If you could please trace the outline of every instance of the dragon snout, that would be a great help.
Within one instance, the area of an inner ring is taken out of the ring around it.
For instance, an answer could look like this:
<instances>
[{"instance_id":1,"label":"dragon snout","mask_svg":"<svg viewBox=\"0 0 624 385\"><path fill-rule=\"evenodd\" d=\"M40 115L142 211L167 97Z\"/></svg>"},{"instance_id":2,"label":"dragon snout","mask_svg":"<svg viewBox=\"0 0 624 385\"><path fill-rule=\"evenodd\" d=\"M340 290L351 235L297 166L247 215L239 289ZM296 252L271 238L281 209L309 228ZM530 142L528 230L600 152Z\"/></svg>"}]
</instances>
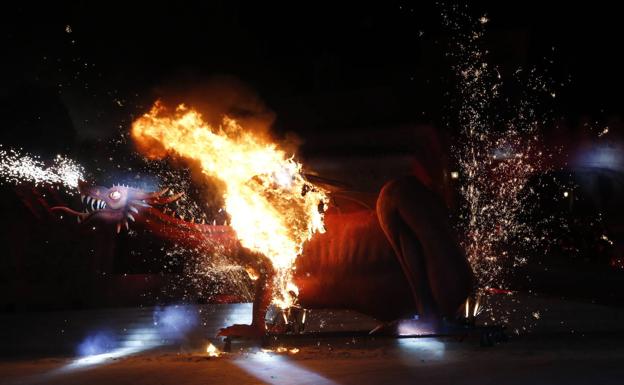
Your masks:
<instances>
[{"instance_id":1,"label":"dragon snout","mask_svg":"<svg viewBox=\"0 0 624 385\"><path fill-rule=\"evenodd\" d=\"M53 210L62 211L76 215L79 223L84 223L96 218L99 220L116 225L116 229L119 234L122 227L129 229L129 222L135 222L138 217L143 213L141 212L154 206L160 207L177 200L183 195L182 193L174 194L171 191L170 196L164 196L168 189L155 192L147 192L137 188L124 185L115 185L111 187L95 186L79 180L78 189L81 195L82 212L75 211L67 207L54 207Z\"/></svg>"}]
</instances>

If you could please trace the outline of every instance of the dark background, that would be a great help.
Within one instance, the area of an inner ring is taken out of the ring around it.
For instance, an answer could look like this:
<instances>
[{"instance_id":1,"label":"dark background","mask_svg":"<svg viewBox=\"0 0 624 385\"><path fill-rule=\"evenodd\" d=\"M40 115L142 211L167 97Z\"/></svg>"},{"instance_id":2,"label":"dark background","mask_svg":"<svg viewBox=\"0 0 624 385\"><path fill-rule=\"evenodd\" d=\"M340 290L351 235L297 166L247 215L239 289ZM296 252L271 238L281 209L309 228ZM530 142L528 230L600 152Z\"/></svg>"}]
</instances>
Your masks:
<instances>
[{"instance_id":1,"label":"dark background","mask_svg":"<svg viewBox=\"0 0 624 385\"><path fill-rule=\"evenodd\" d=\"M162 85L192 86L217 76L232 77L257 94L276 117L274 128L279 132L294 131L307 138L317 132L353 131L416 123L431 123L441 127L451 91L451 73L444 55L448 50L448 32L441 26L440 6L432 2L373 2L369 5L314 2L240 2L232 1L141 3L79 1L59 4L16 4L3 7L0 30L2 45L1 97L3 142L19 141L25 126L49 138L38 147L62 146L74 129L80 140L107 137L127 128L131 117L147 109ZM620 56L622 35L618 5L606 2L553 4L521 1L471 4L469 11L476 17L486 14L489 19L487 44L492 54L491 59L504 72L535 65L553 80L558 89L555 113L575 125L579 119L606 120L622 114L620 95L624 82ZM28 142L36 148L37 139L30 132ZM66 120L54 110L67 110Z\"/></svg>"}]
</instances>

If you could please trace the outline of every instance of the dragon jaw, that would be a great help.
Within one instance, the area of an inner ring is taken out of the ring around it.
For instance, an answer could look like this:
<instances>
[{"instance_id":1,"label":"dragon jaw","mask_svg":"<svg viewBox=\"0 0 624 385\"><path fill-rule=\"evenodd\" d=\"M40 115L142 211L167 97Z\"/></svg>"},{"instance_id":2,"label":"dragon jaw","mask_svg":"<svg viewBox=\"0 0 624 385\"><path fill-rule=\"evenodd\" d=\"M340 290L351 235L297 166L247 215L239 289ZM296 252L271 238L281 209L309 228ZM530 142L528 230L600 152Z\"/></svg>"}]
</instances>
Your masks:
<instances>
[{"instance_id":1,"label":"dragon jaw","mask_svg":"<svg viewBox=\"0 0 624 385\"><path fill-rule=\"evenodd\" d=\"M163 196L169 189L165 189L157 192L148 192L132 187L121 185L115 185L109 188L101 186L92 186L83 181L79 181L78 186L84 208L84 212L79 212L66 207L53 207L52 210L63 211L77 216L79 223L85 223L94 219L98 219L108 223L112 223L116 225L116 230L118 234L124 225L129 230L129 222L134 222L136 218L143 210L148 209L154 206L161 206L179 199L184 194L180 193L165 197Z\"/></svg>"}]
</instances>

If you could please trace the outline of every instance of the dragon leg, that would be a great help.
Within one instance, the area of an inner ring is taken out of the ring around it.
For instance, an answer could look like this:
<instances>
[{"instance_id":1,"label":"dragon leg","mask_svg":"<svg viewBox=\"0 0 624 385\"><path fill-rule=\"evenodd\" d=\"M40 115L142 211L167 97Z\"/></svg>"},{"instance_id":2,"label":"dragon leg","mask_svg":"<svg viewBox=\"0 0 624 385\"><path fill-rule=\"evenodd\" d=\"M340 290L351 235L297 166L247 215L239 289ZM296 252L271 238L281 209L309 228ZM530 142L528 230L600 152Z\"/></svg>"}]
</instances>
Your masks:
<instances>
[{"instance_id":1,"label":"dragon leg","mask_svg":"<svg viewBox=\"0 0 624 385\"><path fill-rule=\"evenodd\" d=\"M275 271L269 259L259 254L250 254L245 251L244 256L243 265L250 266L258 273L258 278L255 282L255 289L252 314L252 323L248 325L246 324L237 324L221 329L218 336L235 337L260 338L266 334L266 326L265 317L272 299L274 286Z\"/></svg>"},{"instance_id":2,"label":"dragon leg","mask_svg":"<svg viewBox=\"0 0 624 385\"><path fill-rule=\"evenodd\" d=\"M453 316L469 294L472 288L472 272L447 220L448 212L438 197L413 177L388 182L383 188L379 196L376 209L380 225L393 248L409 284L420 316L425 317Z\"/></svg>"}]
</instances>

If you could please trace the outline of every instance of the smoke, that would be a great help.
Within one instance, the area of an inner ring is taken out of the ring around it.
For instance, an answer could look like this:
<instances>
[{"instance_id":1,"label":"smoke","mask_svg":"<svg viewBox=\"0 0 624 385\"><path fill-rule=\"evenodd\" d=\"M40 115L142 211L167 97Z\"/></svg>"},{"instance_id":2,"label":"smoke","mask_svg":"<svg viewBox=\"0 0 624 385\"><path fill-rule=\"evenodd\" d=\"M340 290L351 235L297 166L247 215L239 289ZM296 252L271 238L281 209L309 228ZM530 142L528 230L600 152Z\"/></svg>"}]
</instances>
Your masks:
<instances>
[{"instance_id":1,"label":"smoke","mask_svg":"<svg viewBox=\"0 0 624 385\"><path fill-rule=\"evenodd\" d=\"M268 136L275 119L275 114L264 102L255 91L237 78L231 76L219 75L201 81L194 75L191 79L187 76L178 77L154 89L154 98L160 100L168 107L174 107L182 103L193 108L202 114L204 121L214 126L220 125L224 115L236 119L242 126L258 135Z\"/></svg>"},{"instance_id":2,"label":"smoke","mask_svg":"<svg viewBox=\"0 0 624 385\"><path fill-rule=\"evenodd\" d=\"M109 331L99 331L91 335L87 336L77 347L77 354L80 356L90 356L97 355L109 352L117 348L117 344L116 339L113 333Z\"/></svg>"},{"instance_id":3,"label":"smoke","mask_svg":"<svg viewBox=\"0 0 624 385\"><path fill-rule=\"evenodd\" d=\"M273 133L277 115L253 88L238 78L228 75L215 75L207 78L192 72L175 77L153 89L152 94L153 99L162 101L165 106L172 108L182 103L196 110L202 114L204 121L214 126L221 124L223 116L227 116L236 120L241 126L266 140L276 143L288 153L295 154L302 142L300 137L293 131L286 132L283 137L276 137ZM288 127L289 131L297 127Z\"/></svg>"},{"instance_id":4,"label":"smoke","mask_svg":"<svg viewBox=\"0 0 624 385\"><path fill-rule=\"evenodd\" d=\"M185 306L173 305L162 308L157 307L153 313L154 323L159 333L163 338L178 339L182 338L199 324L199 316L195 309Z\"/></svg>"}]
</instances>

